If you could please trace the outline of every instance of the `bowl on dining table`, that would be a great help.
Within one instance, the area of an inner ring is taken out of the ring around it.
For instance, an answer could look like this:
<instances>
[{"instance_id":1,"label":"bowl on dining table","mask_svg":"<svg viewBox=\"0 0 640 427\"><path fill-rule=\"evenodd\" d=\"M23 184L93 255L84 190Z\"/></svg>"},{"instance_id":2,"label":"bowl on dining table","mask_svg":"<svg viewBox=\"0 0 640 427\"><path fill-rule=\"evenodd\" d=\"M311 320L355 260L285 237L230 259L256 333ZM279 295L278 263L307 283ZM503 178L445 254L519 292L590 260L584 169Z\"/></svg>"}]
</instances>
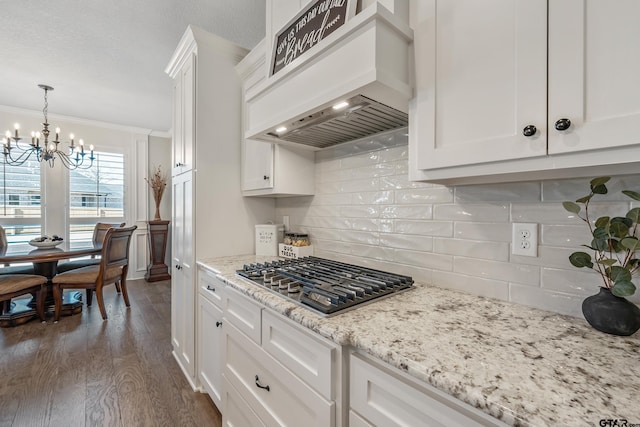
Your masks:
<instances>
[{"instance_id":1,"label":"bowl on dining table","mask_svg":"<svg viewBox=\"0 0 640 427\"><path fill-rule=\"evenodd\" d=\"M63 242L63 239L54 237L55 238L48 237L44 237L36 238L29 241L29 245L42 249L54 248Z\"/></svg>"}]
</instances>

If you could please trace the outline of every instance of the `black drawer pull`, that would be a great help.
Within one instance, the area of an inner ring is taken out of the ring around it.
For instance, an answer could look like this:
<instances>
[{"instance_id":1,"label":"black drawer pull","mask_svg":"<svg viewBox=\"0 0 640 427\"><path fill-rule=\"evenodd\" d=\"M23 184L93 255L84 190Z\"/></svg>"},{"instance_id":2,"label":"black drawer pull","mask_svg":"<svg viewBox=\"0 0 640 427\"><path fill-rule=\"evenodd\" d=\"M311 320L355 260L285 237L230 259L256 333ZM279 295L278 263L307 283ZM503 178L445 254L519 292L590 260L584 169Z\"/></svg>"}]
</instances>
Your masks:
<instances>
[{"instance_id":1,"label":"black drawer pull","mask_svg":"<svg viewBox=\"0 0 640 427\"><path fill-rule=\"evenodd\" d=\"M270 391L270 389L269 385L265 386L262 386L259 382L259 377L257 374L255 377L255 383L257 387L264 389L268 391Z\"/></svg>"},{"instance_id":2,"label":"black drawer pull","mask_svg":"<svg viewBox=\"0 0 640 427\"><path fill-rule=\"evenodd\" d=\"M215 292L216 290L217 289L210 287L208 284L207 286L207 290Z\"/></svg>"},{"instance_id":3,"label":"black drawer pull","mask_svg":"<svg viewBox=\"0 0 640 427\"><path fill-rule=\"evenodd\" d=\"M220 327L222 324L222 322L218 321L216 321L216 327Z\"/></svg>"}]
</instances>

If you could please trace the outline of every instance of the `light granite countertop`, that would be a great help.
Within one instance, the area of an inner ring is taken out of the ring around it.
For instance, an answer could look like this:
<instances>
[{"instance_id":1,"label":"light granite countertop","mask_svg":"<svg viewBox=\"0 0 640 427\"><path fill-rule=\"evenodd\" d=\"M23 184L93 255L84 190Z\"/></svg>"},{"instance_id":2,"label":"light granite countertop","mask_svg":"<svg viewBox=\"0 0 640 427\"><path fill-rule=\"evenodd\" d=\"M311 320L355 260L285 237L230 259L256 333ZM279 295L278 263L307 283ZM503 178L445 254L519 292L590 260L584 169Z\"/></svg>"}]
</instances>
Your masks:
<instances>
[{"instance_id":1,"label":"light granite countertop","mask_svg":"<svg viewBox=\"0 0 640 427\"><path fill-rule=\"evenodd\" d=\"M630 337L619 337L602 333L590 327L584 320L505 302L415 283L412 289L400 295L387 298L329 318L323 318L260 287L236 276L236 270L248 263L263 262L275 258L245 255L201 260L199 264L216 272L232 287L260 302L264 305L340 345L351 345L511 425L538 426L598 426L601 419L621 419L640 425L640 331Z\"/></svg>"}]
</instances>

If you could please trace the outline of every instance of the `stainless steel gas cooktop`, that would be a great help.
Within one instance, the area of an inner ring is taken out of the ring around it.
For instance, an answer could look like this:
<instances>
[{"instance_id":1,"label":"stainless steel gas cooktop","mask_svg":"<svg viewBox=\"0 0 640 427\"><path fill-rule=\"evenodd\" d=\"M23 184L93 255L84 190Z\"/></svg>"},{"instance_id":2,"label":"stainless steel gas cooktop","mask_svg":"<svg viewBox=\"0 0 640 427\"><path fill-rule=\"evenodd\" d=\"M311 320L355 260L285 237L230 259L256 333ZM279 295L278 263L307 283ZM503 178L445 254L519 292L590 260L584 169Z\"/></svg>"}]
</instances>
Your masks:
<instances>
[{"instance_id":1,"label":"stainless steel gas cooktop","mask_svg":"<svg viewBox=\"0 0 640 427\"><path fill-rule=\"evenodd\" d=\"M306 257L298 259L276 260L267 262L244 265L242 269L237 271L238 275L246 279L326 317L348 310L360 305L407 290L415 283L410 276L405 276L316 257Z\"/></svg>"}]
</instances>

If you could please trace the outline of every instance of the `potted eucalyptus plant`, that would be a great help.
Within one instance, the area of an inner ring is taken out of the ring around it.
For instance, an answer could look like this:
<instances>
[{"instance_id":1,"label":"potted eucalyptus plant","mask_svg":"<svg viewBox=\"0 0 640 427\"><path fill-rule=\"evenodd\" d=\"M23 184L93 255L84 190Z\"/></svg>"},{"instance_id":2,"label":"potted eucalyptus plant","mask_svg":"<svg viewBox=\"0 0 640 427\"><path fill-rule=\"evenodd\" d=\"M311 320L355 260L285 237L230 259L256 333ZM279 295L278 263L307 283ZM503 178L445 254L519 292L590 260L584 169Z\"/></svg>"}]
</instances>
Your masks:
<instances>
[{"instance_id":1,"label":"potted eucalyptus plant","mask_svg":"<svg viewBox=\"0 0 640 427\"><path fill-rule=\"evenodd\" d=\"M582 310L586 320L597 330L616 335L630 335L640 329L640 308L625 298L635 293L636 285L632 282L640 273L640 259L635 255L640 249L639 233L640 207L631 208L624 216L602 216L594 220L590 216L589 205L596 195L603 195L609 193L606 184L611 177L599 177L590 180L590 193L574 202L568 201L563 202L564 209L574 214L587 225L591 235L589 244L581 245L591 250L593 255L583 251L578 251L571 254L569 260L572 265L579 268L590 268L601 276L603 284L598 294L588 297L583 301ZM640 193L628 189L621 192L633 200L640 201Z\"/></svg>"}]
</instances>

